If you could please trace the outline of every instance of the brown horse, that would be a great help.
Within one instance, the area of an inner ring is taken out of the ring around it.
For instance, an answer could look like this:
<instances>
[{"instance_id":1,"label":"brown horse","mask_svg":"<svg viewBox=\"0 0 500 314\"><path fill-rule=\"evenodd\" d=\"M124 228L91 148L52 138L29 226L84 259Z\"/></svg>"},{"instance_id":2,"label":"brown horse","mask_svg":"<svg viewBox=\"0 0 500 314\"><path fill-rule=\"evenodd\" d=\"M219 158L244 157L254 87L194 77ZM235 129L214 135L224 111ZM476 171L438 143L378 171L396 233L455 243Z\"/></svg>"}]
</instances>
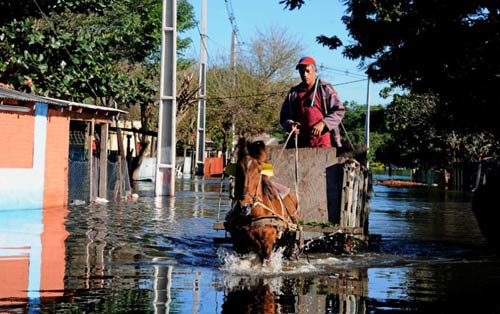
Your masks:
<instances>
[{"instance_id":1,"label":"brown horse","mask_svg":"<svg viewBox=\"0 0 500 314\"><path fill-rule=\"evenodd\" d=\"M263 165L267 159L267 153L265 145L261 140L250 144L244 139L240 139L238 146L238 160L236 166L233 199L233 207L226 217L225 228L230 233L234 249L239 253L255 252L263 262L268 261L273 251L279 248L284 248L284 258L296 258L297 248L296 233L299 227L297 200L290 192L282 196L276 185L270 180L269 176L261 173Z\"/></svg>"}]
</instances>

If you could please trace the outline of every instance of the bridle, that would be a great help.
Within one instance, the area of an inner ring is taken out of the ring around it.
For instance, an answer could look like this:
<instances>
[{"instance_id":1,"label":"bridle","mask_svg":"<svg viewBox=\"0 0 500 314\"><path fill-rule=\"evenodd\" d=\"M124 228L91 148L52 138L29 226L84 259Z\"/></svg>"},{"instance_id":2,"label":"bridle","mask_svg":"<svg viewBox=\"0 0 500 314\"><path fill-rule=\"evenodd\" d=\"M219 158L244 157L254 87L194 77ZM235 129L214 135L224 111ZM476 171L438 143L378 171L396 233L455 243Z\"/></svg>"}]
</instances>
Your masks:
<instances>
[{"instance_id":1,"label":"bridle","mask_svg":"<svg viewBox=\"0 0 500 314\"><path fill-rule=\"evenodd\" d=\"M254 195L249 192L247 188L249 185L249 176L245 173L248 172L249 165L245 168L240 166L243 170L242 172L245 179L243 186L243 191L242 198L237 199L235 205L239 205L239 206L246 215L249 215L252 209L258 204L264 204L259 196L259 190L261 186L262 182L262 176L263 175L259 174L259 180L255 190ZM242 202L245 198L245 197L249 197L252 201L248 203L243 206ZM250 159L248 163L252 163L254 159Z\"/></svg>"},{"instance_id":2,"label":"bridle","mask_svg":"<svg viewBox=\"0 0 500 314\"><path fill-rule=\"evenodd\" d=\"M249 177L246 173L247 171L243 171L245 179L243 190L243 197L248 196L252 201L244 205L242 203L242 199L237 200L237 203L244 214L248 215L251 213L252 209L259 206L265 209L272 214L261 217L252 218L252 223L261 220L265 219L266 221L270 219L274 220L278 220L285 223L286 227L295 231L297 228L298 221L295 221L294 216L290 214L289 209L285 205L282 198L278 193L277 199L279 200L281 209L281 213L285 213L286 212L292 221L291 223L283 214L276 213L277 212L272 205L272 201L269 199L270 206L266 205L259 195L259 192L262 187L263 175L262 173L259 173L259 177L257 185L253 194L250 193L247 189ZM250 158L249 163L254 161L253 157ZM248 165L246 168L248 170Z\"/></svg>"}]
</instances>

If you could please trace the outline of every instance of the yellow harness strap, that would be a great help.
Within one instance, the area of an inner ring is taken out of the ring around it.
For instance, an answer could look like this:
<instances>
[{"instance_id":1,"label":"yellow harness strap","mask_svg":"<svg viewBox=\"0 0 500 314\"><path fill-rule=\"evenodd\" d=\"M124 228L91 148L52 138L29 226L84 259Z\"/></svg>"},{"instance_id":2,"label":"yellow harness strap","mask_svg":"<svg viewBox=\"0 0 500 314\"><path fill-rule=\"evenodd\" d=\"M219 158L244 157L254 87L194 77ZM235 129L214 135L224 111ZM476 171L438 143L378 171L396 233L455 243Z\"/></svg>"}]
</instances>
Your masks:
<instances>
[{"instance_id":1,"label":"yellow harness strap","mask_svg":"<svg viewBox=\"0 0 500 314\"><path fill-rule=\"evenodd\" d=\"M263 163L261 171L261 174L270 177L274 175L274 171L273 166L271 163ZM236 163L229 163L226 167L224 171L227 176L236 176Z\"/></svg>"}]
</instances>

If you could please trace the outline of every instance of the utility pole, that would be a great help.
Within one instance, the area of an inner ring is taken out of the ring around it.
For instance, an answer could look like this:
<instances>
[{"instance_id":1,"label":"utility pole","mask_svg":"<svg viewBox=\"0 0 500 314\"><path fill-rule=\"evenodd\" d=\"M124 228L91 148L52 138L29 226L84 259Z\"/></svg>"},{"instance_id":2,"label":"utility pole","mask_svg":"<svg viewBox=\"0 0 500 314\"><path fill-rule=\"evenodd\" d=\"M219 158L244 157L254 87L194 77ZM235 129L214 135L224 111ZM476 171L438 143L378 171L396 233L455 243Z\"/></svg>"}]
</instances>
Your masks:
<instances>
[{"instance_id":1,"label":"utility pole","mask_svg":"<svg viewBox=\"0 0 500 314\"><path fill-rule=\"evenodd\" d=\"M233 91L236 83L236 46L238 42L237 36L238 32L238 28L236 24L236 20L233 12L232 5L230 0L225 0L225 3L228 16L230 22L232 27L231 50L230 60L231 64L231 82L232 86L231 87ZM235 116L233 112L231 118L230 141L231 141L230 146L231 148L230 150L231 156L234 151L235 127L234 118ZM234 105L233 108L237 108Z\"/></svg>"},{"instance_id":2,"label":"utility pole","mask_svg":"<svg viewBox=\"0 0 500 314\"><path fill-rule=\"evenodd\" d=\"M370 137L370 78L368 75L367 82L367 93L366 108L365 129L365 140L366 148L367 162L366 166L368 170L369 163L368 158L369 151Z\"/></svg>"},{"instance_id":3,"label":"utility pole","mask_svg":"<svg viewBox=\"0 0 500 314\"><path fill-rule=\"evenodd\" d=\"M203 175L204 173L205 138L206 107L206 0L202 0L201 32L200 36L201 41L200 48L200 65L199 82L200 86L199 95L198 107L197 130L196 161L195 175Z\"/></svg>"},{"instance_id":4,"label":"utility pole","mask_svg":"<svg viewBox=\"0 0 500 314\"><path fill-rule=\"evenodd\" d=\"M176 70L176 24L177 8L176 0L163 0L162 23L161 58L160 81L160 94L159 105L158 128L155 192L155 196L161 196L165 195L174 196L175 186L175 178L176 164L175 160L176 154L175 146L176 142Z\"/></svg>"},{"instance_id":5,"label":"utility pole","mask_svg":"<svg viewBox=\"0 0 500 314\"><path fill-rule=\"evenodd\" d=\"M234 29L232 33L231 48L231 53L230 57L231 65L231 84L232 84L231 88L233 91L236 81L236 43L237 39L236 36L236 32ZM228 159L229 160L233 153L235 148L234 145L235 135L235 131L234 112L231 117L231 126L229 139L230 141L230 155ZM237 106L233 106L234 109Z\"/></svg>"}]
</instances>

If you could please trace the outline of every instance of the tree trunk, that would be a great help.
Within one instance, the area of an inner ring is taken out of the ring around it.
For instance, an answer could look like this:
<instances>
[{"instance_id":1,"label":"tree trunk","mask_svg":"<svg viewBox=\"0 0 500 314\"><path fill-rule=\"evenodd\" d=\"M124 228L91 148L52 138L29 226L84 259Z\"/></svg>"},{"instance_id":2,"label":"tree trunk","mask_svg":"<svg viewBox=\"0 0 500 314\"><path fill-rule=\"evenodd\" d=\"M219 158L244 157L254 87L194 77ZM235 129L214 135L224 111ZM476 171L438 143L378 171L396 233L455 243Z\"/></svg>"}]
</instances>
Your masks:
<instances>
[{"instance_id":1,"label":"tree trunk","mask_svg":"<svg viewBox=\"0 0 500 314\"><path fill-rule=\"evenodd\" d=\"M144 140L145 141L141 141L140 150L138 156L134 157L132 160L130 171L131 175L131 180L136 182L139 178L140 174L140 168L145 157L147 149L149 148L149 144L150 144L148 141Z\"/></svg>"}]
</instances>

